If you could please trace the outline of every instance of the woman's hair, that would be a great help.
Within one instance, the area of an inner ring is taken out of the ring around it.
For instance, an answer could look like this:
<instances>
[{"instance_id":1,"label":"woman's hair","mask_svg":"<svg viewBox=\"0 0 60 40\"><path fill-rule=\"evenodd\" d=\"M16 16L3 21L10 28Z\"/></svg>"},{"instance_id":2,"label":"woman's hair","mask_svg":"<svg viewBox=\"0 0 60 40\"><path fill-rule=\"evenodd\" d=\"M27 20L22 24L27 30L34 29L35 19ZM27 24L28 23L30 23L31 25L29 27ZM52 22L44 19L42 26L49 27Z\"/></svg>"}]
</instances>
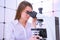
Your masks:
<instances>
[{"instance_id":1,"label":"woman's hair","mask_svg":"<svg viewBox=\"0 0 60 40\"><path fill-rule=\"evenodd\" d=\"M33 9L32 5L28 2L26 1L22 1L19 5L16 12L15 20L18 19L19 20L21 16L21 12L28 6L32 8Z\"/></svg>"}]
</instances>

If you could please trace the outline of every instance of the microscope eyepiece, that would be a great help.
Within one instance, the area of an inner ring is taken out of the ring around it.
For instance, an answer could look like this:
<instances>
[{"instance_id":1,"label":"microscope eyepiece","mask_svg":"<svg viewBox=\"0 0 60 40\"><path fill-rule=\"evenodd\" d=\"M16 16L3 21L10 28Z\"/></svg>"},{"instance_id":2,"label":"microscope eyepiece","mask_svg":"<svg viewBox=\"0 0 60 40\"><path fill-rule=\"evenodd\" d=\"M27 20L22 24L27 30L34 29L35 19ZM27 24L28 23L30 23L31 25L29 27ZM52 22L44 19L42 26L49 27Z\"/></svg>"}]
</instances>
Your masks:
<instances>
[{"instance_id":1,"label":"microscope eyepiece","mask_svg":"<svg viewBox=\"0 0 60 40\"><path fill-rule=\"evenodd\" d=\"M27 13L28 14L33 18L36 18L37 12L33 11L29 12L28 10Z\"/></svg>"}]
</instances>

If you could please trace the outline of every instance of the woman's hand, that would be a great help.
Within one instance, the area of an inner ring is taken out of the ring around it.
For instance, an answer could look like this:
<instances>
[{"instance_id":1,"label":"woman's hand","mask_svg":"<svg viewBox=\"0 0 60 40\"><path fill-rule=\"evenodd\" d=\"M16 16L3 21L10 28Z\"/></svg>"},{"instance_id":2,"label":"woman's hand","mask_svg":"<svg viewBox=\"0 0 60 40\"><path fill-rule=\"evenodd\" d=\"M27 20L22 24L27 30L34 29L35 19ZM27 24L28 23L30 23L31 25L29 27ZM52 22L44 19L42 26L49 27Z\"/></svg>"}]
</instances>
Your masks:
<instances>
[{"instance_id":1,"label":"woman's hand","mask_svg":"<svg viewBox=\"0 0 60 40\"><path fill-rule=\"evenodd\" d=\"M41 38L37 35L33 35L29 40L39 40Z\"/></svg>"}]
</instances>

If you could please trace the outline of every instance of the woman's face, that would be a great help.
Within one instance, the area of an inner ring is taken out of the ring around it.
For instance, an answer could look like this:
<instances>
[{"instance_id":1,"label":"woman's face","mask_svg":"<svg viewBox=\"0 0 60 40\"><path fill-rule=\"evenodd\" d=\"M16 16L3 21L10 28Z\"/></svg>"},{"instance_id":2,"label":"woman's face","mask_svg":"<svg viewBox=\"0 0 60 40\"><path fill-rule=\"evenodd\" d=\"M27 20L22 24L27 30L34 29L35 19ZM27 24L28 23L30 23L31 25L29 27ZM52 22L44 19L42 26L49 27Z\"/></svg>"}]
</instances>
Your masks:
<instances>
[{"instance_id":1,"label":"woman's face","mask_svg":"<svg viewBox=\"0 0 60 40\"><path fill-rule=\"evenodd\" d=\"M26 22L29 18L30 17L28 13L27 15L27 11L31 12L32 10L32 8L28 6L22 11L21 15L21 19L26 20Z\"/></svg>"}]
</instances>

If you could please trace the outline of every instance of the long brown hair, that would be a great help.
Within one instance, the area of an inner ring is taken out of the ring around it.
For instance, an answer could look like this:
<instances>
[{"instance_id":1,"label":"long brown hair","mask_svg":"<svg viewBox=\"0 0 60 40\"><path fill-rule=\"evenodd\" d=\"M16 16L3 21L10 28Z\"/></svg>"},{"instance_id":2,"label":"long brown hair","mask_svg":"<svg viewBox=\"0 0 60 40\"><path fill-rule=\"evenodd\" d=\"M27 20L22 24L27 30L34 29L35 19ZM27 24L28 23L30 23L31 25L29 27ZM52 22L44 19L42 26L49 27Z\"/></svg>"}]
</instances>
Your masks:
<instances>
[{"instance_id":1,"label":"long brown hair","mask_svg":"<svg viewBox=\"0 0 60 40\"><path fill-rule=\"evenodd\" d=\"M32 8L33 9L31 4L30 3L26 1L22 1L19 5L16 12L15 20L18 19L19 20L21 16L21 12L28 6Z\"/></svg>"}]
</instances>

